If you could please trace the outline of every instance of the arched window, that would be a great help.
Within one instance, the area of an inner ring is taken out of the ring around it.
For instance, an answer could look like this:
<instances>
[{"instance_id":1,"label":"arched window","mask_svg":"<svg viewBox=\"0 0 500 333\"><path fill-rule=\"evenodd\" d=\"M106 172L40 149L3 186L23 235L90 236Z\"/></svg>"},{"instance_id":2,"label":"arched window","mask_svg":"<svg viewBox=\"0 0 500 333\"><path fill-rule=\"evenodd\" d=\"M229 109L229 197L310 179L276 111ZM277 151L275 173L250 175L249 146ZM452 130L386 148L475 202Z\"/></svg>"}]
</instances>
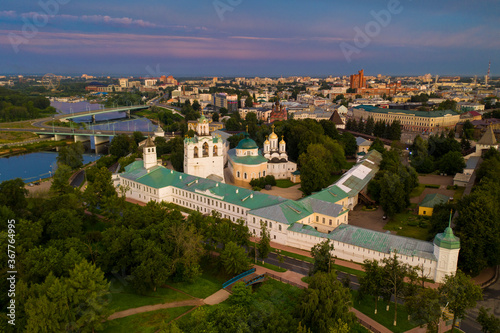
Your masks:
<instances>
[{"instance_id":1,"label":"arched window","mask_svg":"<svg viewBox=\"0 0 500 333\"><path fill-rule=\"evenodd\" d=\"M198 158L199 157L198 154L198 147L195 147L194 150L194 158Z\"/></svg>"},{"instance_id":2,"label":"arched window","mask_svg":"<svg viewBox=\"0 0 500 333\"><path fill-rule=\"evenodd\" d=\"M247 173L245 171L244 175L244 179L247 179Z\"/></svg>"},{"instance_id":3,"label":"arched window","mask_svg":"<svg viewBox=\"0 0 500 333\"><path fill-rule=\"evenodd\" d=\"M217 156L218 154L218 149L216 145L214 145L213 150L213 156Z\"/></svg>"},{"instance_id":4,"label":"arched window","mask_svg":"<svg viewBox=\"0 0 500 333\"><path fill-rule=\"evenodd\" d=\"M207 142L206 141L203 145L203 157L208 157L209 155L209 147Z\"/></svg>"},{"instance_id":5,"label":"arched window","mask_svg":"<svg viewBox=\"0 0 500 333\"><path fill-rule=\"evenodd\" d=\"M240 171L237 171L237 178L240 178Z\"/></svg>"}]
</instances>

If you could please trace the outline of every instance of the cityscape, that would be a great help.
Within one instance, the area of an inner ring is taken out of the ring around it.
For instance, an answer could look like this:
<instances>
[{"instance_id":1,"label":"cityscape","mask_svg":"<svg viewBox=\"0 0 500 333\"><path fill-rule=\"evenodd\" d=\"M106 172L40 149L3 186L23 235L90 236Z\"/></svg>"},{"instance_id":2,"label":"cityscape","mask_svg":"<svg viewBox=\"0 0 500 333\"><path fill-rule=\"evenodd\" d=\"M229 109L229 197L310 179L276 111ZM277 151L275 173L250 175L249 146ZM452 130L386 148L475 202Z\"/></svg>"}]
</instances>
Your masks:
<instances>
[{"instance_id":1,"label":"cityscape","mask_svg":"<svg viewBox=\"0 0 500 333\"><path fill-rule=\"evenodd\" d=\"M464 332L500 332L500 93L498 24L493 2L443 1L441 8L432 8L427 1L283 2L224 0L153 3L51 1L6 3L0 12L0 187L1 242L4 263L0 317L6 332Z\"/></svg>"}]
</instances>

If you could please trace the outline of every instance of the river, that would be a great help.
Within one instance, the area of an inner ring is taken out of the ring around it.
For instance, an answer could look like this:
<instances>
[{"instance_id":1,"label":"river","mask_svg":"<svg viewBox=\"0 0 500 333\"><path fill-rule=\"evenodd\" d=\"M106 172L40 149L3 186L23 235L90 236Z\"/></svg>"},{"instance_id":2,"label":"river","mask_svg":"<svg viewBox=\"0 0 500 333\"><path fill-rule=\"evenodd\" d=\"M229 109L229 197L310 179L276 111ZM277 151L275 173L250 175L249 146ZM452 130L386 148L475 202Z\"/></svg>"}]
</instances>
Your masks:
<instances>
[{"instance_id":1,"label":"river","mask_svg":"<svg viewBox=\"0 0 500 333\"><path fill-rule=\"evenodd\" d=\"M152 131L157 127L149 119L140 117L141 118L127 119L126 112L115 112L95 116L96 120L96 125L89 124L93 119L89 116L81 117L73 119L77 123L86 123L86 128L90 129L101 130L133 131ZM100 104L90 103L86 101L71 103L65 102L51 101L51 105L59 112L57 113L67 114L84 111L88 111L102 109L104 106Z\"/></svg>"},{"instance_id":2,"label":"river","mask_svg":"<svg viewBox=\"0 0 500 333\"><path fill-rule=\"evenodd\" d=\"M46 151L44 152L38 152L21 155L17 155L9 157L0 158L0 182L17 178L22 178L25 182L29 182L37 180L41 178L46 178L52 176L57 168L57 160L58 152L52 151ZM100 155L92 154L83 154L83 164L94 161L100 158Z\"/></svg>"}]
</instances>

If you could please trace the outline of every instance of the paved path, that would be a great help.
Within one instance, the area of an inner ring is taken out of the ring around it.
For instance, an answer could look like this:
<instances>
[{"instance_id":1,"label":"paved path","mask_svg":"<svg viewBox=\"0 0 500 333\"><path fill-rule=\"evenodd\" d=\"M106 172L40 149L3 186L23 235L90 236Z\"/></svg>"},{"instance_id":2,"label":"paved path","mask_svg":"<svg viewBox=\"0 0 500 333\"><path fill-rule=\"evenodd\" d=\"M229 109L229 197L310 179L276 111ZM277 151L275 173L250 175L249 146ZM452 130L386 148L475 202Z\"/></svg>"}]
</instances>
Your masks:
<instances>
[{"instance_id":1,"label":"paved path","mask_svg":"<svg viewBox=\"0 0 500 333\"><path fill-rule=\"evenodd\" d=\"M226 300L230 295L230 293L224 289L222 289L220 290L208 297L204 299L204 303L208 305L213 305L218 304Z\"/></svg>"}]
</instances>

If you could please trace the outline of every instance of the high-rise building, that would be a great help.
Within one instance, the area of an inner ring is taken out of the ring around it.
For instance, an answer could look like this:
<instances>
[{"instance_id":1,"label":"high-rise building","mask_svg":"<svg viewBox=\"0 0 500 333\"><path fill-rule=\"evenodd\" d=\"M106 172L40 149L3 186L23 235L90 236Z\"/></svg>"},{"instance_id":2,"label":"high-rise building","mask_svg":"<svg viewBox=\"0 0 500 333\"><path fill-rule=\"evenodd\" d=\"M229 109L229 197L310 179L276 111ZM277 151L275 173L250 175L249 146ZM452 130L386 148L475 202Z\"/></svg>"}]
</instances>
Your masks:
<instances>
[{"instance_id":1,"label":"high-rise building","mask_svg":"<svg viewBox=\"0 0 500 333\"><path fill-rule=\"evenodd\" d=\"M358 74L351 75L350 78L350 88L352 89L365 88L366 86L366 80L364 76L364 71L363 69L359 71L358 70Z\"/></svg>"},{"instance_id":2,"label":"high-rise building","mask_svg":"<svg viewBox=\"0 0 500 333\"><path fill-rule=\"evenodd\" d=\"M213 104L216 110L218 110L221 108L226 108L230 113L233 112L237 112L238 110L238 96L236 95L229 95L225 93L216 93L213 97Z\"/></svg>"}]
</instances>

